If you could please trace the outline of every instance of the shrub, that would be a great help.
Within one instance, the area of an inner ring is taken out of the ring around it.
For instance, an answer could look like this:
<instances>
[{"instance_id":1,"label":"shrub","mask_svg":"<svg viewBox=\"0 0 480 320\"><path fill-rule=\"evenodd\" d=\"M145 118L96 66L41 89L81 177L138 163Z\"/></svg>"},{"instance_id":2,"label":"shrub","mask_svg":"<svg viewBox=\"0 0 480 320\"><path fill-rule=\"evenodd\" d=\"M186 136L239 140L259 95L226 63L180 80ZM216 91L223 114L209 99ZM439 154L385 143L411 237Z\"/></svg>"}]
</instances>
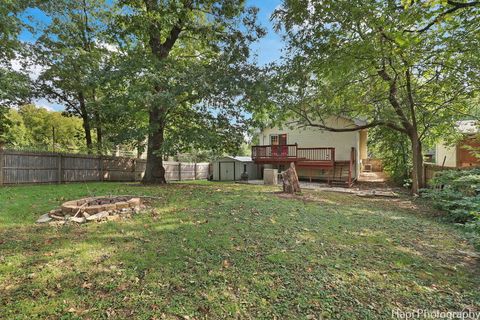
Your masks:
<instances>
[{"instance_id":1,"label":"shrub","mask_svg":"<svg viewBox=\"0 0 480 320\"><path fill-rule=\"evenodd\" d=\"M480 168L465 170L449 170L438 172L431 181L432 189L424 190L422 194L425 198L431 199L436 207L447 212L447 217L450 221L460 223L468 223L469 228L480 231Z\"/></svg>"}]
</instances>

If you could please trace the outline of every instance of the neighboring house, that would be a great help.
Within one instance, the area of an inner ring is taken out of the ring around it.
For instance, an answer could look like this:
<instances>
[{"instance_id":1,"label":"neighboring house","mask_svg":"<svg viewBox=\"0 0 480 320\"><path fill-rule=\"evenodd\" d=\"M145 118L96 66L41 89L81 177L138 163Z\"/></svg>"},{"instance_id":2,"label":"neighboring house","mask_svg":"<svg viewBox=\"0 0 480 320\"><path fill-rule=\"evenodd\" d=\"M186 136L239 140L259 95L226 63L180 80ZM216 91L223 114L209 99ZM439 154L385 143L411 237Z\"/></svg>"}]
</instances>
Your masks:
<instances>
[{"instance_id":1,"label":"neighboring house","mask_svg":"<svg viewBox=\"0 0 480 320\"><path fill-rule=\"evenodd\" d=\"M437 165L448 167L459 167L480 166L480 160L471 152L471 148L480 149L480 142L477 137L480 132L479 129L478 122L471 120L457 122L456 128L463 137L459 142L454 145L450 145L442 141L436 144L436 155L435 160Z\"/></svg>"},{"instance_id":2,"label":"neighboring house","mask_svg":"<svg viewBox=\"0 0 480 320\"><path fill-rule=\"evenodd\" d=\"M266 128L259 133L259 145L252 147L252 158L255 163L265 168L277 168L281 170L286 169L291 162L295 163L299 179L320 180L332 183L351 186L358 177L361 170L362 160L367 158L367 130L361 130L345 132L334 132L312 127L301 128L297 126L291 127L287 125L282 127ZM362 121L350 119L343 117L330 117L325 122L326 126L338 129L354 128L366 124Z\"/></svg>"},{"instance_id":3,"label":"neighboring house","mask_svg":"<svg viewBox=\"0 0 480 320\"><path fill-rule=\"evenodd\" d=\"M213 171L213 180L220 181L232 181L241 180L242 173L246 172L249 180L258 179L260 176L259 171L259 167L253 162L251 157L240 156L234 157L230 156L226 156L216 160L212 163Z\"/></svg>"}]
</instances>

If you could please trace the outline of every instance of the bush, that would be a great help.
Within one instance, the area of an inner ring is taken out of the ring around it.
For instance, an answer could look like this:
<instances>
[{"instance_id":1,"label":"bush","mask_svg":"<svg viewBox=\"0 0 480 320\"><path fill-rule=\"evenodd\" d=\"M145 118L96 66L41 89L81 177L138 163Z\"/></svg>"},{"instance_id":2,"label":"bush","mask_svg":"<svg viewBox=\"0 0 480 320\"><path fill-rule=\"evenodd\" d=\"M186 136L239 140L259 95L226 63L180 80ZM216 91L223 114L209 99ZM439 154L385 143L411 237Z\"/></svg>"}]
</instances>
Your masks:
<instances>
[{"instance_id":1,"label":"bush","mask_svg":"<svg viewBox=\"0 0 480 320\"><path fill-rule=\"evenodd\" d=\"M480 168L466 170L449 170L438 172L431 181L432 189L425 189L422 194L425 198L431 199L436 207L447 212L447 217L450 221L460 223L467 223L468 227L480 233Z\"/></svg>"}]
</instances>

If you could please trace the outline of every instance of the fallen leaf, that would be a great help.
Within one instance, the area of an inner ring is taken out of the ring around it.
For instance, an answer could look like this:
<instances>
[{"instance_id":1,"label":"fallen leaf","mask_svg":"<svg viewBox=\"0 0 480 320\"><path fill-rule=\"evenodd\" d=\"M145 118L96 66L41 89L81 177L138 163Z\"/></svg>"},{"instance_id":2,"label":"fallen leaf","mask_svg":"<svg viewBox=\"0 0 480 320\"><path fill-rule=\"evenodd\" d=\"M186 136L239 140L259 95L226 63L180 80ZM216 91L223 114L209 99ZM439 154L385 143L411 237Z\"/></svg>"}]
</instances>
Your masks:
<instances>
[{"instance_id":1,"label":"fallen leaf","mask_svg":"<svg viewBox=\"0 0 480 320\"><path fill-rule=\"evenodd\" d=\"M85 289L89 289L93 286L92 283L84 282L81 287Z\"/></svg>"},{"instance_id":2,"label":"fallen leaf","mask_svg":"<svg viewBox=\"0 0 480 320\"><path fill-rule=\"evenodd\" d=\"M228 260L223 260L223 263L222 264L224 268L228 268L232 265L231 264Z\"/></svg>"}]
</instances>

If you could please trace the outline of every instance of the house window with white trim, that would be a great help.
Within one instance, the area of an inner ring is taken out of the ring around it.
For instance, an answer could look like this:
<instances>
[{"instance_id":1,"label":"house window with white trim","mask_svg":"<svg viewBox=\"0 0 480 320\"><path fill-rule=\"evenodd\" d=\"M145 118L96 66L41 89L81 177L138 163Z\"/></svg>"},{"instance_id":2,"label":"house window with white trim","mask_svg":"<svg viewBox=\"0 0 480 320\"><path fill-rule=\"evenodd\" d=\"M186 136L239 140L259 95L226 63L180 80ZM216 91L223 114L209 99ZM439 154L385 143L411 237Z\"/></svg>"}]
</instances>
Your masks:
<instances>
[{"instance_id":1,"label":"house window with white trim","mask_svg":"<svg viewBox=\"0 0 480 320\"><path fill-rule=\"evenodd\" d=\"M278 145L279 143L279 138L278 140L279 136L277 135L271 135L270 138L270 144L273 145Z\"/></svg>"},{"instance_id":2,"label":"house window with white trim","mask_svg":"<svg viewBox=\"0 0 480 320\"><path fill-rule=\"evenodd\" d=\"M273 134L271 135L270 136L270 144L273 145L286 145L287 143L287 134Z\"/></svg>"}]
</instances>

